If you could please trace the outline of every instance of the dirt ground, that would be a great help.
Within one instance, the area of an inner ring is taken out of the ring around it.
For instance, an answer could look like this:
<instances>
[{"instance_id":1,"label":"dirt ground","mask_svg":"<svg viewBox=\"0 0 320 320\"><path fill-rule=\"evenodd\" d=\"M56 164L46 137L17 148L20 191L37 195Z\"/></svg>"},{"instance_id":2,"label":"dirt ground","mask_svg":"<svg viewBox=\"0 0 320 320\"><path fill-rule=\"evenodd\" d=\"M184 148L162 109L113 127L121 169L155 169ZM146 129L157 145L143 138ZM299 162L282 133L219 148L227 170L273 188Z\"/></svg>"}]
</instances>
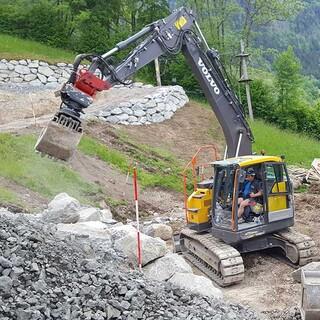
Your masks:
<instances>
[{"instance_id":1,"label":"dirt ground","mask_svg":"<svg viewBox=\"0 0 320 320\"><path fill-rule=\"evenodd\" d=\"M131 205L133 197L133 189L131 179L128 179L127 175L122 173L98 159L92 158L77 152L70 162L71 167L81 175L85 180L96 183L102 188L107 197L123 202L123 206L117 206L117 210L121 212L117 212L115 217L125 222L127 218L131 219L134 217L135 213L133 205ZM182 212L182 195L174 192L167 192L158 188L147 188L149 189L139 190L139 201L140 211L146 216L151 214L158 213L165 215Z\"/></svg>"},{"instance_id":2,"label":"dirt ground","mask_svg":"<svg viewBox=\"0 0 320 320\"><path fill-rule=\"evenodd\" d=\"M195 103L190 103L175 114L173 118L163 123L144 126L113 126L99 123L91 125L87 129L91 135L95 135L107 144L111 144L111 139L116 139L112 133L121 132L127 135L136 142L168 150L174 154L180 159L187 162L200 145L216 143L221 155L223 147L222 131L211 110L207 110ZM245 280L240 284L223 290L226 298L232 301L239 302L254 308L259 311L265 311L279 309L281 310L299 304L300 285L293 282L291 275L293 269L286 264L272 257L267 253L255 253L244 256L245 268ZM36 118L41 128L57 109L58 101L51 91L45 92L31 92L31 104L29 91L22 90L18 93L0 88L0 131L31 132L39 132L39 127L34 129L34 119L31 105L33 102ZM126 175L121 173L97 159L77 153L70 165L86 179L98 183L103 189L107 196L128 202L123 211L123 219L129 212L133 212L130 201L132 201L132 186L128 184ZM295 198L296 208L296 223L295 227L298 231L313 237L319 247L320 243L320 217L319 213L320 205L320 188L312 185L307 193L296 194ZM141 192L141 206L151 214L155 212L162 215L183 214L182 207L182 194L156 189L148 189ZM41 207L45 204L45 200L27 190L4 179L0 179L0 186L7 187L22 195L24 200L32 205ZM112 97L108 95L108 100L112 101ZM123 99L127 98L123 92ZM122 98L117 95L117 99Z\"/></svg>"}]
</instances>

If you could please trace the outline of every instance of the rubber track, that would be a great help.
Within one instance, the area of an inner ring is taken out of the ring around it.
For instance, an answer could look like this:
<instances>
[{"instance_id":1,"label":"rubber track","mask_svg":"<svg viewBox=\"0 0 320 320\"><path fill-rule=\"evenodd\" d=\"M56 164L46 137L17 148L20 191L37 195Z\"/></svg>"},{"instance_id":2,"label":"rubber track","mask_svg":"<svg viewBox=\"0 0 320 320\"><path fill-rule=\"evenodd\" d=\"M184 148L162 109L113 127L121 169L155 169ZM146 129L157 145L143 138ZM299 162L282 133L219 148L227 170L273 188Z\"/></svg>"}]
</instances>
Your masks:
<instances>
[{"instance_id":1,"label":"rubber track","mask_svg":"<svg viewBox=\"0 0 320 320\"><path fill-rule=\"evenodd\" d=\"M213 237L211 233L202 234L198 234L194 231L189 229L183 229L180 236L183 239L187 239L195 246L201 249L201 250L195 252L190 250L184 245L182 245L184 257L188 260L204 273L212 280L222 287L229 286L242 281L244 277L244 267L242 258L240 254L236 249ZM215 263L209 264L208 262L208 258Z\"/></svg>"},{"instance_id":2,"label":"rubber track","mask_svg":"<svg viewBox=\"0 0 320 320\"><path fill-rule=\"evenodd\" d=\"M312 238L306 235L297 232L290 228L289 229L274 234L274 237L275 236L289 243L294 245L297 249L299 253L299 260L298 264L299 266L303 266L311 262L318 261L319 261L318 250L315 243L312 239Z\"/></svg>"}]
</instances>

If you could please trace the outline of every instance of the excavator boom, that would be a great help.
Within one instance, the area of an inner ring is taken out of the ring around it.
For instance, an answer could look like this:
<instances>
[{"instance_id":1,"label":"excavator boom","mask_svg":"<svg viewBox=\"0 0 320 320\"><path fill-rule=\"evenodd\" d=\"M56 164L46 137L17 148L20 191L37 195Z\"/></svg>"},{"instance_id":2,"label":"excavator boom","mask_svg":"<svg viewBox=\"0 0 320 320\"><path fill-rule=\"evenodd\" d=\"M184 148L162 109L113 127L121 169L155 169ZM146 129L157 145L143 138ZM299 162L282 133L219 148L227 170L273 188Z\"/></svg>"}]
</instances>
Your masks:
<instances>
[{"instance_id":1,"label":"excavator boom","mask_svg":"<svg viewBox=\"0 0 320 320\"><path fill-rule=\"evenodd\" d=\"M90 106L96 92L109 89L116 84L123 83L140 69L160 56L165 55L172 55L181 52L185 57L215 113L220 123L224 133L227 145L227 153L228 157L251 154L253 137L244 115L242 106L225 79L222 66L220 63L218 53L214 50L209 48L198 25L192 12L181 8L166 18L152 23L133 36L119 43L112 49L101 56L83 54L76 57L73 67L73 71L68 81L62 88L60 92L62 102L59 110L45 132L41 136L35 148L41 152L63 160L68 160L72 155L81 137L82 128L81 115L84 109ZM121 63L115 66L109 61L112 55L139 41L140 42ZM78 70L81 63L84 59L90 59L92 62L88 70ZM101 77L96 76L98 72Z\"/></svg>"}]
</instances>

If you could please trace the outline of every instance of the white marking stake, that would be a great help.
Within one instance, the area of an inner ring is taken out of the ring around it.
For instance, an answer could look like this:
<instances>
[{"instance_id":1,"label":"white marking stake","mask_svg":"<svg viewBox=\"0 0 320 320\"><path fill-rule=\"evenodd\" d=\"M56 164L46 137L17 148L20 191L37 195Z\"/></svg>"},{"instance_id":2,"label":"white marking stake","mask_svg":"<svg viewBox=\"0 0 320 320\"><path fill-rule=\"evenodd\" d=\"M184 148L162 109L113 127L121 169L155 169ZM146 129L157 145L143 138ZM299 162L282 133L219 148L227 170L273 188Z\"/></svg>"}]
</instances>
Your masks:
<instances>
[{"instance_id":1,"label":"white marking stake","mask_svg":"<svg viewBox=\"0 0 320 320\"><path fill-rule=\"evenodd\" d=\"M138 265L140 272L142 269L142 252L141 243L140 232L139 219L138 200L138 194L137 175L137 170L134 166L133 173L134 190L135 208L136 213L137 231L137 247Z\"/></svg>"}]
</instances>

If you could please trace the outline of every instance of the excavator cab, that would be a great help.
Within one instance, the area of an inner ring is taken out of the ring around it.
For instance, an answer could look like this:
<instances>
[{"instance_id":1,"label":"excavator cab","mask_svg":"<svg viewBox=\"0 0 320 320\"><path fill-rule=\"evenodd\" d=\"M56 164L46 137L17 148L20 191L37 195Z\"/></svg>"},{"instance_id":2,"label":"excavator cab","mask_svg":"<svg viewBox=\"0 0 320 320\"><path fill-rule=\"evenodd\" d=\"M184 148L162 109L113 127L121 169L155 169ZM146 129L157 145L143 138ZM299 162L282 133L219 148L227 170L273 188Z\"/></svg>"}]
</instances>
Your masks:
<instances>
[{"instance_id":1,"label":"excavator cab","mask_svg":"<svg viewBox=\"0 0 320 320\"><path fill-rule=\"evenodd\" d=\"M247 239L286 228L293 225L293 216L294 218L292 191L291 185L285 164L280 157L260 156L245 156L213 162L214 178L211 183L211 189L202 188L196 190L188 199L188 222L190 228L199 232L212 230L213 235L227 243L233 244L242 242ZM254 203L250 206L246 207L247 219L238 220L238 203L239 195L246 178L246 169L253 168L255 172L255 177L258 181L262 191L261 203ZM211 196L211 201L207 201L209 196ZM202 219L198 219L201 214Z\"/></svg>"},{"instance_id":2,"label":"excavator cab","mask_svg":"<svg viewBox=\"0 0 320 320\"><path fill-rule=\"evenodd\" d=\"M285 164L281 157L271 156L262 156L250 155L216 161L212 164L214 171L213 179L208 183L199 183L197 188L188 198L187 207L188 228L181 230L179 245L184 257L221 286L228 286L242 281L244 274L244 267L241 255L245 253L267 249L276 248L280 252L293 264L302 266L318 259L316 245L312 239L295 231L290 228L294 223L293 191ZM250 211L248 216L252 219L243 220L238 218L238 200L244 183L248 175L253 170L255 174L255 179L259 180L259 187L262 191L261 207L258 212L253 205L246 207Z\"/></svg>"}]
</instances>

